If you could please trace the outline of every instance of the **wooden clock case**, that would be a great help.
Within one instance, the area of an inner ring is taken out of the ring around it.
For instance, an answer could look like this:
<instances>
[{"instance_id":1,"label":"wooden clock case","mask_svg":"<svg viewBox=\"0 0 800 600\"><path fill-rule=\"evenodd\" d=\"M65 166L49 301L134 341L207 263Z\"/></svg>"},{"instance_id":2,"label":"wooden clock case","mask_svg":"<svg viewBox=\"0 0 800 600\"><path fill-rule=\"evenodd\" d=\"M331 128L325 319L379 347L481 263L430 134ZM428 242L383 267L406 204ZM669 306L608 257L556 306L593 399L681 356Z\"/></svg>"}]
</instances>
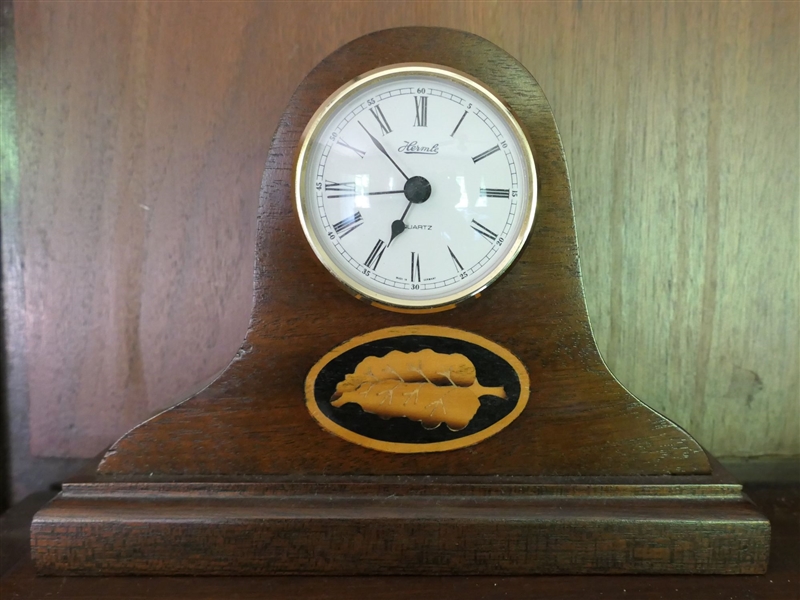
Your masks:
<instances>
[{"instance_id":1,"label":"wooden clock case","mask_svg":"<svg viewBox=\"0 0 800 600\"><path fill-rule=\"evenodd\" d=\"M766 570L770 526L742 494L742 490L687 433L631 396L608 370L596 349L584 302L566 161L550 106L535 79L507 53L478 36L446 29L413 27L377 32L353 41L326 58L301 83L283 114L269 154L260 197L252 316L244 343L226 370L202 392L132 429L106 452L93 475L65 483L60 496L36 515L32 525L32 554L39 573L51 575L165 574L176 575L311 573L340 574L703 573L757 573ZM541 188L532 237L515 266L483 296L444 313L410 315L377 309L344 293L306 245L294 207L292 173L300 137L313 112L333 91L360 74L385 64L424 61L452 67L479 79L504 98L530 135ZM348 339L386 326L443 325L479 334L512 351L526 366L531 380L528 406L508 428L474 446L446 452L394 454L361 447L325 432L307 413L303 396L305 374L324 353Z\"/></svg>"}]
</instances>

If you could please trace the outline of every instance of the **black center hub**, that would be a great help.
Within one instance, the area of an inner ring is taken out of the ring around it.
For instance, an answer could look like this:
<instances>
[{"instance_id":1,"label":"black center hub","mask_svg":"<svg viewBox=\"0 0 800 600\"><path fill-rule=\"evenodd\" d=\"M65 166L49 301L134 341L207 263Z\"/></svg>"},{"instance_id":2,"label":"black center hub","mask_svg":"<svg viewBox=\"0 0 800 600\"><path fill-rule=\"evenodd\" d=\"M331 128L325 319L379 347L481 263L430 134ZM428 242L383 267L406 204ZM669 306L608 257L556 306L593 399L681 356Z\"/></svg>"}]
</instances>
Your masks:
<instances>
[{"instance_id":1,"label":"black center hub","mask_svg":"<svg viewBox=\"0 0 800 600\"><path fill-rule=\"evenodd\" d=\"M425 178L421 176L413 176L407 180L404 186L404 194L408 201L412 203L423 203L429 199L431 194L431 186L429 181Z\"/></svg>"}]
</instances>

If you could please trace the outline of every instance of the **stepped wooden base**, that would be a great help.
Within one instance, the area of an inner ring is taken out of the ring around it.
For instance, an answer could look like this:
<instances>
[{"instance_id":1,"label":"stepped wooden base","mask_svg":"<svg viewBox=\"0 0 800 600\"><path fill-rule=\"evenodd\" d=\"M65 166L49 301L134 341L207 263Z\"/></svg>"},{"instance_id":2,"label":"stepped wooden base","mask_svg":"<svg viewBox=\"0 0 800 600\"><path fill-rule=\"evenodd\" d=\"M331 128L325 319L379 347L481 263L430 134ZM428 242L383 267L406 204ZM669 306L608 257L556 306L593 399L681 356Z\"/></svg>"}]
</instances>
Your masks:
<instances>
[{"instance_id":1,"label":"stepped wooden base","mask_svg":"<svg viewBox=\"0 0 800 600\"><path fill-rule=\"evenodd\" d=\"M737 574L765 572L768 561L770 526L742 494L740 485L707 478L644 478L616 481L509 478L381 478L352 480L273 481L256 483L70 483L52 503L36 515L32 527L32 555L40 575L148 575L393 574L669 573Z\"/></svg>"}]
</instances>

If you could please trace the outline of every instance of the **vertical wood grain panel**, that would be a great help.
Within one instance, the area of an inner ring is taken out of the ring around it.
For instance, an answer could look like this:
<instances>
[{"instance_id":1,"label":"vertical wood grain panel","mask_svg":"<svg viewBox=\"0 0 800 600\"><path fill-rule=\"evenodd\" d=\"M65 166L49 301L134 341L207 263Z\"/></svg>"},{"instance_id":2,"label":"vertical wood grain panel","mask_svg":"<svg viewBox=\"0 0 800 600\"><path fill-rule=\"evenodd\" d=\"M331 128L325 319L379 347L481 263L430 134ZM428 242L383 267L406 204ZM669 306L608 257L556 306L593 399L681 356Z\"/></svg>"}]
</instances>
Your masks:
<instances>
[{"instance_id":1,"label":"vertical wood grain panel","mask_svg":"<svg viewBox=\"0 0 800 600\"><path fill-rule=\"evenodd\" d=\"M20 171L20 240L24 259L25 337L33 453L42 456L92 456L141 419L176 400L223 367L237 349L249 316L257 194L271 135L294 87L317 62L343 43L368 31L399 25L439 25L468 30L488 38L519 58L541 83L553 106L570 167L588 308L601 351L615 374L633 393L684 426L712 451L729 456L799 452L798 257L800 6L796 3L508 3L498 2L94 3L16 2Z\"/></svg>"},{"instance_id":2,"label":"vertical wood grain panel","mask_svg":"<svg viewBox=\"0 0 800 600\"><path fill-rule=\"evenodd\" d=\"M798 140L800 136L796 91L798 87L798 5L787 3L689 4L646 11L635 5L610 7L593 15L590 22L579 22L576 38L587 39L595 26L611 33L612 49L581 69L604 77L596 92L578 96L574 115L588 126L565 144L585 146L587 160L572 160L575 200L588 304L600 345L613 372L637 395L678 421L712 450L723 455L797 452L800 421L798 394ZM615 66L612 70L601 68L604 61Z\"/></svg>"}]
</instances>

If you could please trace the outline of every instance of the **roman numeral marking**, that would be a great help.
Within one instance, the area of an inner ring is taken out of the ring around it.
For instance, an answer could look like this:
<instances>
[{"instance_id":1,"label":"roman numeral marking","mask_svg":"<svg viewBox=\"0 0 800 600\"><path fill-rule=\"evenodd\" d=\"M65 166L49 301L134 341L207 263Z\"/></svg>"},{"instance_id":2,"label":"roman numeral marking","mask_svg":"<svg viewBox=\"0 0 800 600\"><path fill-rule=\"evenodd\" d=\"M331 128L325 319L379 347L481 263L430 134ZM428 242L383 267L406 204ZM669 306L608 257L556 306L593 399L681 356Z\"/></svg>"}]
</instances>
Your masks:
<instances>
[{"instance_id":1,"label":"roman numeral marking","mask_svg":"<svg viewBox=\"0 0 800 600\"><path fill-rule=\"evenodd\" d=\"M411 282L415 281L419 282L421 281L420 268L419 254L411 251Z\"/></svg>"},{"instance_id":2,"label":"roman numeral marking","mask_svg":"<svg viewBox=\"0 0 800 600\"><path fill-rule=\"evenodd\" d=\"M463 267L458 259L449 246L448 245L448 250L455 267L459 272L464 270Z\"/></svg>"},{"instance_id":3,"label":"roman numeral marking","mask_svg":"<svg viewBox=\"0 0 800 600\"><path fill-rule=\"evenodd\" d=\"M453 131L450 135L450 137L453 137L458 129L462 123L468 112L469 111L465 110L455 127Z\"/></svg>"},{"instance_id":4,"label":"roman numeral marking","mask_svg":"<svg viewBox=\"0 0 800 600\"><path fill-rule=\"evenodd\" d=\"M355 182L347 182L339 183L326 180L325 183L325 191L329 192L333 191L344 192L340 194L328 194L329 199L337 198L354 197L356 194L356 186Z\"/></svg>"},{"instance_id":5,"label":"roman numeral marking","mask_svg":"<svg viewBox=\"0 0 800 600\"><path fill-rule=\"evenodd\" d=\"M380 107L377 105L369 109L372 114L378 122L381 129L382 135L384 135L391 132L392 130L387 121Z\"/></svg>"},{"instance_id":6,"label":"roman numeral marking","mask_svg":"<svg viewBox=\"0 0 800 600\"><path fill-rule=\"evenodd\" d=\"M491 198L509 198L510 194L510 189L488 188L481 188L480 193L480 197Z\"/></svg>"},{"instance_id":7,"label":"roman numeral marking","mask_svg":"<svg viewBox=\"0 0 800 600\"><path fill-rule=\"evenodd\" d=\"M341 138L336 143L340 145L351 150L357 154L361 158L365 157L366 152L354 147L350 145Z\"/></svg>"},{"instance_id":8,"label":"roman numeral marking","mask_svg":"<svg viewBox=\"0 0 800 600\"><path fill-rule=\"evenodd\" d=\"M366 261L365 262L365 266L374 270L377 269L379 263L381 259L386 246L384 241L379 239L373 248Z\"/></svg>"},{"instance_id":9,"label":"roman numeral marking","mask_svg":"<svg viewBox=\"0 0 800 600\"><path fill-rule=\"evenodd\" d=\"M471 227L488 241L493 242L498 238L497 234L492 231L485 226L473 219Z\"/></svg>"},{"instance_id":10,"label":"roman numeral marking","mask_svg":"<svg viewBox=\"0 0 800 600\"><path fill-rule=\"evenodd\" d=\"M422 96L423 97L415 96L416 115L414 125L416 127L427 127L427 117L428 97Z\"/></svg>"},{"instance_id":11,"label":"roman numeral marking","mask_svg":"<svg viewBox=\"0 0 800 600\"><path fill-rule=\"evenodd\" d=\"M354 214L354 215L347 217L341 221L333 225L334 231L342 238L363 224L363 219L359 211Z\"/></svg>"},{"instance_id":12,"label":"roman numeral marking","mask_svg":"<svg viewBox=\"0 0 800 600\"><path fill-rule=\"evenodd\" d=\"M473 162L476 163L485 158L499 151L500 149L499 145L496 145L488 150L472 158Z\"/></svg>"},{"instance_id":13,"label":"roman numeral marking","mask_svg":"<svg viewBox=\"0 0 800 600\"><path fill-rule=\"evenodd\" d=\"M340 195L329 195L328 198L350 197L355 195L356 190L356 186L355 182L347 182L339 183L326 180L325 183L325 191L331 192L329 191L348 192Z\"/></svg>"}]
</instances>

